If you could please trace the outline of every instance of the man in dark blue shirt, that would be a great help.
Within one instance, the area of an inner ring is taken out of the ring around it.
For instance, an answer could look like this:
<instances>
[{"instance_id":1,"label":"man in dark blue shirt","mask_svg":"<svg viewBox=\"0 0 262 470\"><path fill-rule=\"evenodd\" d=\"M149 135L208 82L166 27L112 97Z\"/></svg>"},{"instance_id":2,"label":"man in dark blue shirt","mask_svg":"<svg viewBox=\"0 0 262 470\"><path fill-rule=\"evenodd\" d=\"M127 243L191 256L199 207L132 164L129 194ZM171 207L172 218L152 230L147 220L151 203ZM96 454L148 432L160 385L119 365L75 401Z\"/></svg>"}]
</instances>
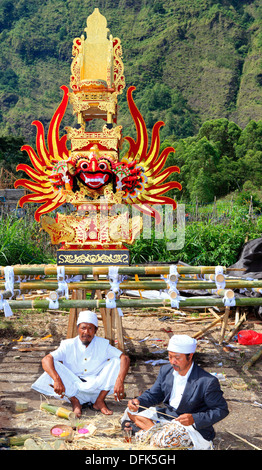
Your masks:
<instances>
[{"instance_id":1,"label":"man in dark blue shirt","mask_svg":"<svg viewBox=\"0 0 262 470\"><path fill-rule=\"evenodd\" d=\"M169 421L174 420L184 426L186 430L189 434L193 442L196 438L205 445L206 440L210 443L214 438L215 434L213 424L225 418L229 413L227 404L223 396L218 379L194 363L193 358L196 349L197 341L187 335L174 335L170 340L168 346L169 363L161 367L158 377L152 387L140 396L129 401L128 404L127 415L133 424L131 425L135 431L151 429L159 419ZM160 404L164 405L164 409L163 407L150 408Z\"/></svg>"}]
</instances>

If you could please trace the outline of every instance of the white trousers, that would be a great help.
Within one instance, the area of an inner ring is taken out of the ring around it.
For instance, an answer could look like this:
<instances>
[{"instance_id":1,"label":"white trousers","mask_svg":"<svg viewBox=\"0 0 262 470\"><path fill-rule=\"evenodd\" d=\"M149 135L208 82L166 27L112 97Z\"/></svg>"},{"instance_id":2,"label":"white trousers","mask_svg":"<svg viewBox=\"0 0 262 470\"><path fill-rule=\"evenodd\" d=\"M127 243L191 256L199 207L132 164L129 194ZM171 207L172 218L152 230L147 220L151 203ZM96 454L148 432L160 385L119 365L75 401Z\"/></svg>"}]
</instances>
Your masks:
<instances>
[{"instance_id":1,"label":"white trousers","mask_svg":"<svg viewBox=\"0 0 262 470\"><path fill-rule=\"evenodd\" d=\"M120 367L120 358L113 358L107 361L103 369L96 375L91 375L83 377L87 382L84 382L70 370L60 362L54 360L54 366L62 381L65 387L65 396L64 401L71 397L76 397L81 404L89 402L94 403L102 390L108 391L109 395L113 393L115 383L119 373ZM45 395L52 396L61 400L61 396L55 393L52 387L54 383L53 379L45 372L32 384L31 388Z\"/></svg>"}]
</instances>

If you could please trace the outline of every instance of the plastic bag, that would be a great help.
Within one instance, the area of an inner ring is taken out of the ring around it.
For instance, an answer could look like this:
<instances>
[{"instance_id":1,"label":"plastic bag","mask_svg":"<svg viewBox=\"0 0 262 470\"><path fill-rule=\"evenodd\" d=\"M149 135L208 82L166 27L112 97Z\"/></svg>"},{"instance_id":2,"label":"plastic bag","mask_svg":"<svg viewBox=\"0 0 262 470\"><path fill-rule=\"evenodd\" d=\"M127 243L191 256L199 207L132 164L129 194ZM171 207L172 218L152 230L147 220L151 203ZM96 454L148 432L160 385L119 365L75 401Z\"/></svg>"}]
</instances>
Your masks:
<instances>
[{"instance_id":1,"label":"plastic bag","mask_svg":"<svg viewBox=\"0 0 262 470\"><path fill-rule=\"evenodd\" d=\"M242 330L238 332L238 342L243 345L251 345L262 344L262 334L252 330Z\"/></svg>"}]
</instances>

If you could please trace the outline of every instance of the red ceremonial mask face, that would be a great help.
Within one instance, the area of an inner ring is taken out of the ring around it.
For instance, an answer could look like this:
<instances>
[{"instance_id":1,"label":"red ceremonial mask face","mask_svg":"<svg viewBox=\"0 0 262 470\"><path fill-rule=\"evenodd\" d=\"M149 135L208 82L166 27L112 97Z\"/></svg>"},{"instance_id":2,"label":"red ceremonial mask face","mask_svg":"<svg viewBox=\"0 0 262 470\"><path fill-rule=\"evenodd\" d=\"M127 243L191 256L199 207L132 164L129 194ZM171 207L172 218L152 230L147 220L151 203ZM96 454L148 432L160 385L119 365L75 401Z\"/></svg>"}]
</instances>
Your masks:
<instances>
[{"instance_id":1,"label":"red ceremonial mask face","mask_svg":"<svg viewBox=\"0 0 262 470\"><path fill-rule=\"evenodd\" d=\"M86 186L91 190L98 190L112 181L114 177L114 174L112 170L112 161L108 158L102 157L98 157L92 152L89 157L81 157L77 160L74 174L78 180Z\"/></svg>"}]
</instances>

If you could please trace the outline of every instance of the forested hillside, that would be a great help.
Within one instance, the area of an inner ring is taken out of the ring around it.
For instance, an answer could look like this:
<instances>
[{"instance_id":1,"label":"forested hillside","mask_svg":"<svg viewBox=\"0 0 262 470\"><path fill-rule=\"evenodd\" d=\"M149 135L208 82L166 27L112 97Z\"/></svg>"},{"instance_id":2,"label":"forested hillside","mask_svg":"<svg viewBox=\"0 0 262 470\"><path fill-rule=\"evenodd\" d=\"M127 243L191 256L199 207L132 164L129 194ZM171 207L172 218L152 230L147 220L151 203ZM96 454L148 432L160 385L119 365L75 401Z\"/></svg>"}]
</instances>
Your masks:
<instances>
[{"instance_id":1,"label":"forested hillside","mask_svg":"<svg viewBox=\"0 0 262 470\"><path fill-rule=\"evenodd\" d=\"M245 179L251 179L254 184L261 185L262 150L261 145L262 94L262 6L259 0L40 0L0 0L0 139L0 164L6 161L7 153L11 170L13 147L22 141L32 143L35 137L35 128L30 123L36 119L48 124L62 96L60 85L69 86L73 39L84 32L87 18L97 6L107 19L110 32L121 39L127 86L136 85L134 98L143 115L150 130L156 120L162 120L167 124L161 131L161 139L176 147L175 161L181 168L180 179L183 183L183 196L190 198L195 197L199 191L199 183L208 185L204 195L198 194L201 200L210 200L214 195L220 195L243 186ZM125 91L120 98L119 122L123 127L123 135L133 135L134 129L128 110ZM70 105L63 125L74 124ZM254 164L258 171L254 179Z\"/></svg>"}]
</instances>

